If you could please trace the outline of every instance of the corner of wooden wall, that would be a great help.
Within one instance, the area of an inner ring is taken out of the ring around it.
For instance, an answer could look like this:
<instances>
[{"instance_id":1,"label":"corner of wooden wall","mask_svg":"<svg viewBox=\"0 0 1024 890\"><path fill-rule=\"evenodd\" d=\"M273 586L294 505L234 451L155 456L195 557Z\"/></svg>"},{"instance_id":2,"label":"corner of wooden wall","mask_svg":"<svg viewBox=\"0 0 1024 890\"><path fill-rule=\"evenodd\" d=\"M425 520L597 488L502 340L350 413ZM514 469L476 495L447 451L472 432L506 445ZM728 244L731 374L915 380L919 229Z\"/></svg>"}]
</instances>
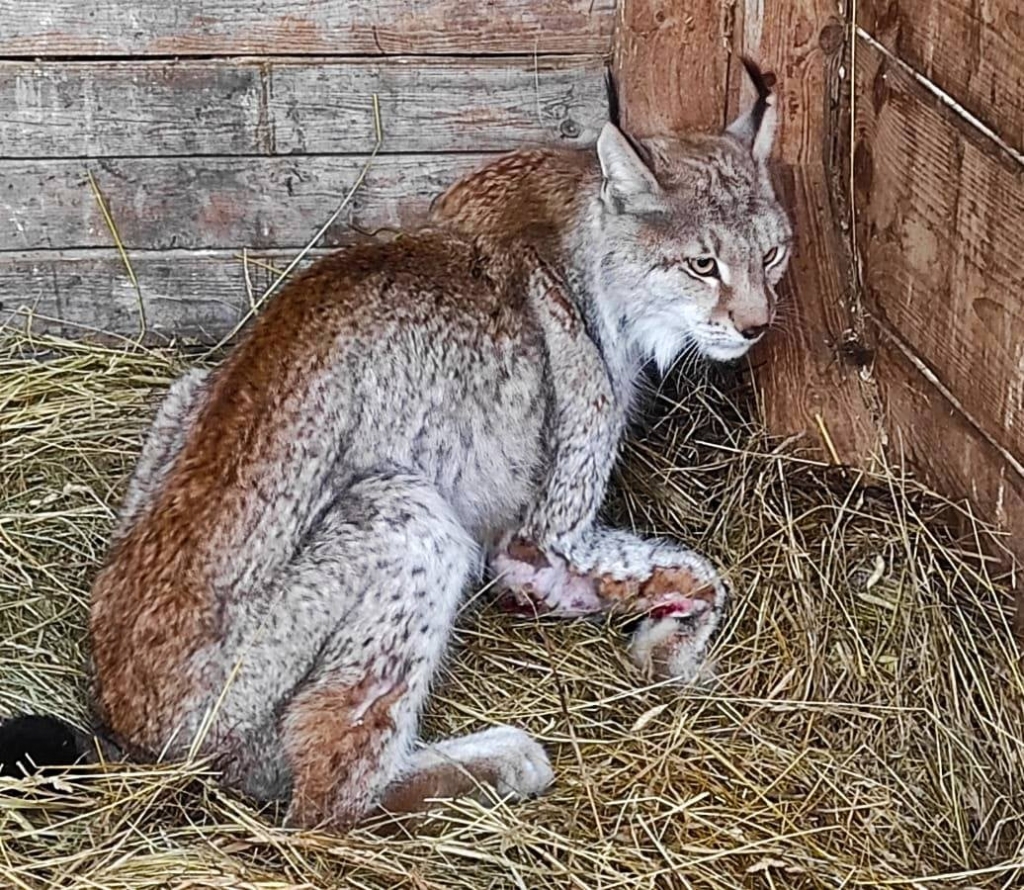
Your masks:
<instances>
[{"instance_id":1,"label":"corner of wooden wall","mask_svg":"<svg viewBox=\"0 0 1024 890\"><path fill-rule=\"evenodd\" d=\"M850 30L830 0L804 0L768 5L751 2L693 4L692 0L621 0L614 43L614 57L625 126L638 136L720 127L750 99L738 57L746 53L777 74L781 99L781 127L775 150L777 179L781 197L793 217L797 243L782 289L779 327L752 356L756 394L770 431L782 435L805 432L827 458L856 466L870 465L885 443L880 407L870 372L873 338L859 302L849 238L849 209L835 200L835 176L841 176L842 116L847 105L847 49Z\"/></svg>"},{"instance_id":2,"label":"corner of wooden wall","mask_svg":"<svg viewBox=\"0 0 1024 890\"><path fill-rule=\"evenodd\" d=\"M856 208L855 238L862 269L863 310L878 331L875 370L893 452L922 480L962 508L960 526L1005 568L1024 561L1024 304L1024 282L1020 230L1024 204L1024 56L1009 35L1019 17L1019 0L992 0L982 8L949 0L906 0L897 5L880 0L861 0L857 7L854 144L846 151L855 174L850 191ZM1018 627L1024 638L1024 593L1018 572L1009 572L1019 591Z\"/></svg>"}]
</instances>

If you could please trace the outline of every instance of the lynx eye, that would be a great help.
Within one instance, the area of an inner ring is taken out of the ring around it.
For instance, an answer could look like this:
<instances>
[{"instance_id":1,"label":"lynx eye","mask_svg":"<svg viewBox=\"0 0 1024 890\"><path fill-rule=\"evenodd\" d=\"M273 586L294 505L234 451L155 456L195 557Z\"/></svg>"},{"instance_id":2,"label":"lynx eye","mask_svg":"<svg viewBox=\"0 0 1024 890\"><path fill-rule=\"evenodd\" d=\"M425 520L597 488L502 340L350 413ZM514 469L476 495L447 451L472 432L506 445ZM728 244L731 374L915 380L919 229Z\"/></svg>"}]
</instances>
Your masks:
<instances>
[{"instance_id":1,"label":"lynx eye","mask_svg":"<svg viewBox=\"0 0 1024 890\"><path fill-rule=\"evenodd\" d=\"M689 268L696 276L703 278L719 278L718 264L713 257L698 257L691 258L686 261Z\"/></svg>"},{"instance_id":2,"label":"lynx eye","mask_svg":"<svg viewBox=\"0 0 1024 890\"><path fill-rule=\"evenodd\" d=\"M784 255L784 250L778 247L774 247L765 253L763 260L765 268L769 268L780 262Z\"/></svg>"}]
</instances>

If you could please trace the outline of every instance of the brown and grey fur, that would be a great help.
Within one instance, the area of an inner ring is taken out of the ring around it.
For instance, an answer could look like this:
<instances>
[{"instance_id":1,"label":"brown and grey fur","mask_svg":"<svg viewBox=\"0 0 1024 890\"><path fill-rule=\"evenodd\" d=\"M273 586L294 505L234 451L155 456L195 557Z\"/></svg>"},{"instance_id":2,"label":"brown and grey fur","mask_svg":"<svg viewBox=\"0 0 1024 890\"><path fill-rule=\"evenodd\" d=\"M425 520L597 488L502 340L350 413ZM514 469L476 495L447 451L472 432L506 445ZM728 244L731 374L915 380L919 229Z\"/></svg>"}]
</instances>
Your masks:
<instances>
[{"instance_id":1,"label":"brown and grey fur","mask_svg":"<svg viewBox=\"0 0 1024 890\"><path fill-rule=\"evenodd\" d=\"M614 126L606 126L595 152L548 150L516 152L456 184L437 203L430 226L386 243L355 245L319 262L283 289L219 369L183 376L165 397L131 482L112 546L92 590L91 629L97 708L105 728L137 758L212 755L230 784L258 797L288 800L294 823L348 825L376 809L417 810L426 797L470 794L524 797L541 791L553 778L544 750L520 730L502 726L432 745L419 743L418 717L444 653L462 594L487 564L513 602L543 611L576 615L611 608L644 616L632 651L650 670L690 678L698 671L725 604L726 588L707 561L675 542L647 540L597 524L597 516L643 366L652 359L664 367L689 347L718 360L741 356L771 322L790 233L765 169L775 118L774 97L763 93L755 110L722 135L648 141L649 168ZM716 257L721 280L699 277L692 264L701 257Z\"/></svg>"}]
</instances>

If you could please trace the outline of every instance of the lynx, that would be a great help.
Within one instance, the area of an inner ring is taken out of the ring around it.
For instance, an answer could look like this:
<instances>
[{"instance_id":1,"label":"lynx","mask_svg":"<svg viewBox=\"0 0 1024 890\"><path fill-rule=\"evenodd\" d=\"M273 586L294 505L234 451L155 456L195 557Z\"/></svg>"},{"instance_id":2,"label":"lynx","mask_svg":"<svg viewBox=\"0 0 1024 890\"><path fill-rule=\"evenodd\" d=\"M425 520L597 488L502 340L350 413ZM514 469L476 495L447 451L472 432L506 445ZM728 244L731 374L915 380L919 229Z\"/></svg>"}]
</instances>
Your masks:
<instances>
[{"instance_id":1,"label":"lynx","mask_svg":"<svg viewBox=\"0 0 1024 890\"><path fill-rule=\"evenodd\" d=\"M286 801L291 824L344 827L378 812L417 812L433 797L521 798L541 793L554 778L545 750L521 729L502 725L429 745L419 740L419 716L446 650L463 593L487 573L511 609L568 617L612 611L639 618L631 654L653 677L691 679L700 671L727 602L727 586L707 560L672 540L646 540L597 519L621 438L640 397L637 382L649 362L664 372L688 348L723 362L743 356L771 325L792 235L766 168L776 124L776 95L752 63L757 103L721 134L634 141L608 122L593 150L544 149L515 152L466 177L437 199L427 226L392 239L354 245L319 261L285 287L216 370L193 370L174 384L159 409L126 493L108 555L92 587L90 627L98 726L127 758L211 756L227 784L257 798ZM48 718L20 718L5 726L0 753L9 762L83 755L82 738Z\"/></svg>"}]
</instances>

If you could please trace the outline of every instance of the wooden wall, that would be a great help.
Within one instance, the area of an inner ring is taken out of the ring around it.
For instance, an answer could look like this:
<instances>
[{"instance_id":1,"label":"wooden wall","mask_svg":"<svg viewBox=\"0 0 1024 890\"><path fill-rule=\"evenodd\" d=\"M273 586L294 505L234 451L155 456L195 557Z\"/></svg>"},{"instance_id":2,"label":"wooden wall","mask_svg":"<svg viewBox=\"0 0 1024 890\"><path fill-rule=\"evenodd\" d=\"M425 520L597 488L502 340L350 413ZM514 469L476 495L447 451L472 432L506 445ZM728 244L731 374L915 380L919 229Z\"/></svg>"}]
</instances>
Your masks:
<instances>
[{"instance_id":1,"label":"wooden wall","mask_svg":"<svg viewBox=\"0 0 1024 890\"><path fill-rule=\"evenodd\" d=\"M824 450L845 462L857 463L879 451L883 440L876 389L864 365L865 332L850 252L848 223L841 199L843 97L848 71L849 26L832 0L798 0L768 4L753 0L724 5L686 0L624 0L623 25L617 36L616 64L623 87L626 124L640 134L664 133L685 127L716 128L733 118L753 97L737 57L746 53L776 73L783 102L780 131L775 152L779 191L793 216L797 244L783 285L780 327L753 353L760 401L770 427L781 434L806 431Z\"/></svg>"},{"instance_id":2,"label":"wooden wall","mask_svg":"<svg viewBox=\"0 0 1024 890\"><path fill-rule=\"evenodd\" d=\"M1024 559L1024 21L1019 0L991 0L983 5L941 0L861 0L858 11L853 160L856 231L866 314L877 334L877 354L874 364L889 439L931 483L950 496L971 499L978 513L1010 534L1002 543Z\"/></svg>"},{"instance_id":3,"label":"wooden wall","mask_svg":"<svg viewBox=\"0 0 1024 890\"><path fill-rule=\"evenodd\" d=\"M311 238L348 192L375 143L372 96L378 94L385 142L355 200L320 243L330 247L351 234L350 224L366 230L415 221L438 191L492 154L535 143L590 144L608 116L603 78L614 26L614 0L487 0L329 0L325 2L209 0L135 0L118 4L100 0L21 0L5 9L0 38L0 321L24 305L37 312L36 328L80 335L89 327L130 335L138 332L138 298L93 191L90 174L107 204L138 281L150 333L212 339L231 329L248 301L245 271L257 296L271 278L266 263L284 264ZM242 248L253 252L254 262L241 264Z\"/></svg>"}]
</instances>

